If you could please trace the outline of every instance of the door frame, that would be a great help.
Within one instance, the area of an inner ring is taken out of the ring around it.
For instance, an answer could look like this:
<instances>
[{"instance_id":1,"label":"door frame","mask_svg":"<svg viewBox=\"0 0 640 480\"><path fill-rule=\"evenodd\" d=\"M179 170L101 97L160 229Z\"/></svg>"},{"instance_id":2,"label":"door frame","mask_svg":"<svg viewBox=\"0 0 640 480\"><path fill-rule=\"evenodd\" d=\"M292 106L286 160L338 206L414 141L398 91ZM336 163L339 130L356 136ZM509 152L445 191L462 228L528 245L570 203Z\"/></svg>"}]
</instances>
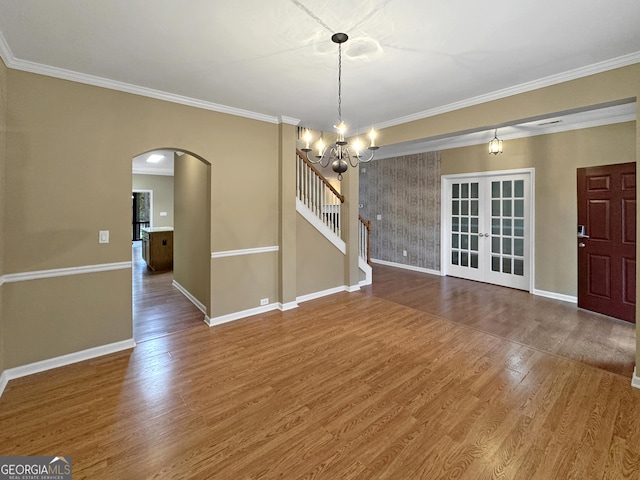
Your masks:
<instances>
[{"instance_id":1,"label":"door frame","mask_svg":"<svg viewBox=\"0 0 640 480\"><path fill-rule=\"evenodd\" d=\"M455 174L441 175L441 235L440 256L441 276L446 276L450 273L447 271L448 261L448 253L450 246L450 229L451 207L448 197L448 192L451 184L456 180L467 179L471 177L495 177L520 174L529 175L530 179L530 197L529 201L530 209L529 222L524 226L529 228L530 236L529 247L530 245L529 257L527 265L530 273L528 291L533 294L535 289L535 168L522 168L509 170L489 171Z\"/></svg>"}]
</instances>

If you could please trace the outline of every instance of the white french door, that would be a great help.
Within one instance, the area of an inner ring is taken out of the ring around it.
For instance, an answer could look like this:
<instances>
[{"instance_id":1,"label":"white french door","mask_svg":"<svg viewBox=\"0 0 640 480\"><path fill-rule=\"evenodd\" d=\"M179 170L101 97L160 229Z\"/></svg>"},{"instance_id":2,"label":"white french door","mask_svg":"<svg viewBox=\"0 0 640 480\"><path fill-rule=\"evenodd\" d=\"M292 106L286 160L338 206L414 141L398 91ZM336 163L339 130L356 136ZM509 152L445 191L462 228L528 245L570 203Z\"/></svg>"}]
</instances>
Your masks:
<instances>
[{"instance_id":1,"label":"white french door","mask_svg":"<svg viewBox=\"0 0 640 480\"><path fill-rule=\"evenodd\" d=\"M532 287L532 257L533 211L532 195L533 169L521 171L489 172L483 174L442 176L442 217L443 221L442 254L443 274L530 291Z\"/></svg>"}]
</instances>

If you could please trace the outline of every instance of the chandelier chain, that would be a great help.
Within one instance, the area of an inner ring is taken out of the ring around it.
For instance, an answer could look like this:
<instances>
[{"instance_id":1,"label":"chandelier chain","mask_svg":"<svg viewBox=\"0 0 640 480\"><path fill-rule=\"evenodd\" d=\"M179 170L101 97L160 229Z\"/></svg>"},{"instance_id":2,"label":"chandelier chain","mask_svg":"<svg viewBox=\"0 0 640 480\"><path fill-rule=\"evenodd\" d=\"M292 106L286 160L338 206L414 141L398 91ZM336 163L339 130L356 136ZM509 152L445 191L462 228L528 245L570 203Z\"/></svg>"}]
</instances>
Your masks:
<instances>
[{"instance_id":1,"label":"chandelier chain","mask_svg":"<svg viewBox=\"0 0 640 480\"><path fill-rule=\"evenodd\" d=\"M339 125L342 121L341 106L341 77L342 51L341 44L338 44L339 49L338 62L338 109Z\"/></svg>"}]
</instances>

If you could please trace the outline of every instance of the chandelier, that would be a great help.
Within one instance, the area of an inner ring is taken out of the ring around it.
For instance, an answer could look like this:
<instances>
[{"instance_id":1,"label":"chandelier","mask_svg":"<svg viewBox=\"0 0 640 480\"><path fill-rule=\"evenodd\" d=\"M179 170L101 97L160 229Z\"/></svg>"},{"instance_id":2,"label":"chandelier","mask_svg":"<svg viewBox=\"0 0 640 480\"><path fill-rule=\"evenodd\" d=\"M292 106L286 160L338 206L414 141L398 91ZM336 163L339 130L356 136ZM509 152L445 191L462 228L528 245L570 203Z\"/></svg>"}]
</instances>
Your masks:
<instances>
[{"instance_id":1,"label":"chandelier","mask_svg":"<svg viewBox=\"0 0 640 480\"><path fill-rule=\"evenodd\" d=\"M503 141L498 138L497 135L497 128L496 128L494 137L489 143L489 154L491 154L495 155L503 153Z\"/></svg>"},{"instance_id":2,"label":"chandelier","mask_svg":"<svg viewBox=\"0 0 640 480\"><path fill-rule=\"evenodd\" d=\"M347 129L346 125L342 119L341 96L342 54L342 44L348 40L347 34L343 33L336 33L330 38L334 43L338 44L338 124L333 126L337 132L337 139L335 143L327 146L323 144L322 137L317 141L317 155L315 155L315 160L310 160L308 154L313 150L310 148L311 134L308 128L304 134L305 147L301 149L305 154L307 160L314 164L319 164L324 168L331 166L332 170L338 174L337 179L342 181L342 174L348 170L349 165L355 168L361 162L369 162L374 158L375 152L379 147L375 145L376 131L372 128L369 133L370 144L367 148L370 152L369 156L365 159L362 154L363 146L359 138L355 139L352 144L345 140L345 134Z\"/></svg>"}]
</instances>

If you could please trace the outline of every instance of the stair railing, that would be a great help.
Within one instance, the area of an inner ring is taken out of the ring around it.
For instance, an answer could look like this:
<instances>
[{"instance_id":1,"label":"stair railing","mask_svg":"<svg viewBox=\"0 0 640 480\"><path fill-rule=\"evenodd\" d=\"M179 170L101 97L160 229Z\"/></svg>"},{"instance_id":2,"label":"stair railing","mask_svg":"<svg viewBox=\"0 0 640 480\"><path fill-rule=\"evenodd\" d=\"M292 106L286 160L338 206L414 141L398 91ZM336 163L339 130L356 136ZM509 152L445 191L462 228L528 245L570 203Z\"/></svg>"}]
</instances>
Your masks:
<instances>
[{"instance_id":1,"label":"stair railing","mask_svg":"<svg viewBox=\"0 0 640 480\"><path fill-rule=\"evenodd\" d=\"M359 256L364 260L370 265L371 264L370 253L370 245L371 225L371 221L366 220L361 216L359 214Z\"/></svg>"},{"instance_id":2,"label":"stair railing","mask_svg":"<svg viewBox=\"0 0 640 480\"><path fill-rule=\"evenodd\" d=\"M341 238L340 219L341 204L344 203L345 197L339 193L305 156L300 150L296 149L297 156L296 171L296 189L297 197L318 219L339 237Z\"/></svg>"}]
</instances>

